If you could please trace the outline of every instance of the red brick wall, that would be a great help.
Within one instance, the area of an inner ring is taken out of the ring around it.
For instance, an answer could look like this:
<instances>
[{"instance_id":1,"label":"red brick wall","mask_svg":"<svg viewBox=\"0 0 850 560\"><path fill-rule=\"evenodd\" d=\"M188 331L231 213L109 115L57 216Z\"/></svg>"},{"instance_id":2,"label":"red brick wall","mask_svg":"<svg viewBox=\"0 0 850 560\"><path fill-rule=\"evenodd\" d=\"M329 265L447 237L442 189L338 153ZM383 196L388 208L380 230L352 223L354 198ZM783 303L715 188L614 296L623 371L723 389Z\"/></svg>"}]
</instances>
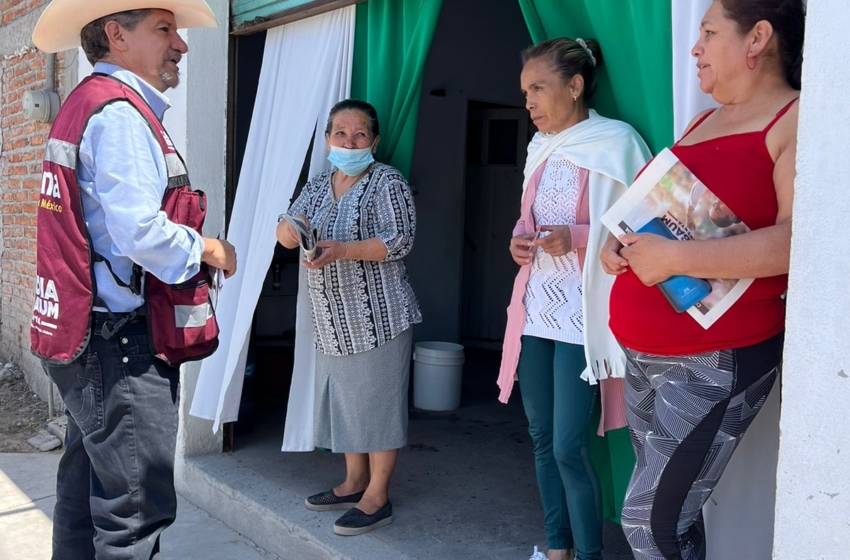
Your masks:
<instances>
[{"instance_id":1,"label":"red brick wall","mask_svg":"<svg viewBox=\"0 0 850 560\"><path fill-rule=\"evenodd\" d=\"M0 0L0 23L7 24L31 11L32 9L37 8L47 3L45 0Z\"/></svg>"},{"instance_id":2,"label":"red brick wall","mask_svg":"<svg viewBox=\"0 0 850 560\"><path fill-rule=\"evenodd\" d=\"M43 152L49 125L33 123L23 116L22 99L24 91L42 89L45 83L46 55L34 49L31 44L22 43L19 49L0 58L0 133L0 191L2 195L2 242L0 263L0 356L32 369L33 362L29 351L29 327L34 294L36 251L36 208L40 189ZM0 0L0 33L8 25L46 4L45 0ZM59 54L56 61L56 82L62 98L66 95L63 78L66 56ZM70 62L76 65L76 58L70 57Z\"/></svg>"}]
</instances>

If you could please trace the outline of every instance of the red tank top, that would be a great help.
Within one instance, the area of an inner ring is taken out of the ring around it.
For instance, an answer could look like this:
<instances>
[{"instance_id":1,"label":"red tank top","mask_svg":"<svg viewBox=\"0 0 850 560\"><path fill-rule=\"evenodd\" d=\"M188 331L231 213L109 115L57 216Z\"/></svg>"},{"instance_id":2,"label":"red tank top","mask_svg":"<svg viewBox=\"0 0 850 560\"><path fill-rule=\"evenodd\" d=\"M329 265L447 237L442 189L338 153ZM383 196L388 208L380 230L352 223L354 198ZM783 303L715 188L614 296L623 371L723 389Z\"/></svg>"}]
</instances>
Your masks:
<instances>
[{"instance_id":1,"label":"red tank top","mask_svg":"<svg viewBox=\"0 0 850 560\"><path fill-rule=\"evenodd\" d=\"M686 313L677 314L658 288L645 286L630 269L615 280L610 299L610 328L620 343L637 351L661 355L686 355L747 346L766 340L784 330L785 306L782 297L787 288L787 275L756 279L737 302L708 329L704 329ZM778 207L773 177L775 164L766 146L766 137L770 129L793 105L794 100L782 109L764 130L718 137L687 146L676 144L670 150L753 231L775 225ZM708 113L689 130L683 139L701 124L713 111Z\"/></svg>"}]
</instances>

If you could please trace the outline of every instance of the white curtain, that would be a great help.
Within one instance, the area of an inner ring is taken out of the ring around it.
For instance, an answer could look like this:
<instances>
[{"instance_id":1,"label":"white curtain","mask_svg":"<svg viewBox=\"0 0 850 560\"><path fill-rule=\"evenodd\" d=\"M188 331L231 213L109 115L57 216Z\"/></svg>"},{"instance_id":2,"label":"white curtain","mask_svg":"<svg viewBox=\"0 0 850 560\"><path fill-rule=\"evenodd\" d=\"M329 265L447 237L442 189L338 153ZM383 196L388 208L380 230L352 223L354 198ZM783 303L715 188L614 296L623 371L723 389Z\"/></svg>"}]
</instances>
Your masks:
<instances>
[{"instance_id":1,"label":"white curtain","mask_svg":"<svg viewBox=\"0 0 850 560\"><path fill-rule=\"evenodd\" d=\"M239 271L226 282L218 301L217 316L221 329L220 346L217 352L203 362L190 414L214 421L213 432L223 423L237 421L244 374L246 353L254 312L274 251L277 219L288 207L311 140L315 135L315 145L310 167L311 176L326 167L324 127L331 105L349 96L353 55L355 8L351 6L268 31L258 92L227 238L237 248ZM290 450L312 450L312 425L314 354L308 297L303 272L299 281L296 328L295 359L290 404L287 432Z\"/></svg>"},{"instance_id":2,"label":"white curtain","mask_svg":"<svg viewBox=\"0 0 850 560\"><path fill-rule=\"evenodd\" d=\"M766 559L772 558L776 479L779 439L780 388L778 382L764 406L752 424L703 510L708 538L708 560L733 558ZM699 36L701 19L713 0L672 0L674 111L675 138L680 138L692 118L701 111L717 105L710 96L701 92L696 74L695 60L690 53Z\"/></svg>"},{"instance_id":3,"label":"white curtain","mask_svg":"<svg viewBox=\"0 0 850 560\"><path fill-rule=\"evenodd\" d=\"M691 55L691 51L699 36L701 19L713 0L671 0L672 17L673 78L674 98L674 138L679 139L694 116L704 110L717 105L710 96L700 90L695 65L696 61Z\"/></svg>"}]
</instances>

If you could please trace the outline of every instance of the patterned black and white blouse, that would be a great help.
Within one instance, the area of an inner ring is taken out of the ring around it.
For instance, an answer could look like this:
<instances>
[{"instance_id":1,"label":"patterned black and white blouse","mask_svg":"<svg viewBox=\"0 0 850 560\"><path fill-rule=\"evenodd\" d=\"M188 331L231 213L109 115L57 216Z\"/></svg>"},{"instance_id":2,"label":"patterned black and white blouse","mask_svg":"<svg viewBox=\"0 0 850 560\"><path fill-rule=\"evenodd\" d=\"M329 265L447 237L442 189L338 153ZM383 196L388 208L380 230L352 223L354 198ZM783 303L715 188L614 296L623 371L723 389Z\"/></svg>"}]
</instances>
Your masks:
<instances>
[{"instance_id":1,"label":"patterned black and white blouse","mask_svg":"<svg viewBox=\"0 0 850 560\"><path fill-rule=\"evenodd\" d=\"M341 243L377 238L383 240L388 252L386 258L380 262L357 260L338 260L320 269L307 271L312 307L312 315L317 349L324 354L342 356L364 352L385 344L421 320L419 305L411 286L403 259L411 250L415 237L416 217L411 190L402 174L391 166L375 163L362 178L336 201L331 184L332 171L321 173L308 182L287 212L291 217L303 213L318 232L318 240L331 239Z\"/></svg>"}]
</instances>

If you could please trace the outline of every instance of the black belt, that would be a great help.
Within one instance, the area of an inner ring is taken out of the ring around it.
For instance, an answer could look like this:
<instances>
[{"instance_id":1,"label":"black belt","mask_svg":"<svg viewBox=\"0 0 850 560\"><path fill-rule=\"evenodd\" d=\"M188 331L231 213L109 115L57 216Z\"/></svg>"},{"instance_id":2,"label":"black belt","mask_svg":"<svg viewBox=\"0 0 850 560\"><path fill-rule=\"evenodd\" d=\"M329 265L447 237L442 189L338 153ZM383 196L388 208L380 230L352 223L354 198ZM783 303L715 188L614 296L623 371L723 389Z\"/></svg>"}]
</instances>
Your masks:
<instances>
[{"instance_id":1,"label":"black belt","mask_svg":"<svg viewBox=\"0 0 850 560\"><path fill-rule=\"evenodd\" d=\"M137 312L130 312L112 313L111 315L107 312L93 311L92 314L96 322L117 321L126 320L124 324L131 323L146 323L146 316Z\"/></svg>"},{"instance_id":2,"label":"black belt","mask_svg":"<svg viewBox=\"0 0 850 560\"><path fill-rule=\"evenodd\" d=\"M118 332L123 327L128 324L145 324L147 319L143 309L129 312L108 312L92 311L92 315L95 323L101 324L100 333L103 338L108 340Z\"/></svg>"}]
</instances>

